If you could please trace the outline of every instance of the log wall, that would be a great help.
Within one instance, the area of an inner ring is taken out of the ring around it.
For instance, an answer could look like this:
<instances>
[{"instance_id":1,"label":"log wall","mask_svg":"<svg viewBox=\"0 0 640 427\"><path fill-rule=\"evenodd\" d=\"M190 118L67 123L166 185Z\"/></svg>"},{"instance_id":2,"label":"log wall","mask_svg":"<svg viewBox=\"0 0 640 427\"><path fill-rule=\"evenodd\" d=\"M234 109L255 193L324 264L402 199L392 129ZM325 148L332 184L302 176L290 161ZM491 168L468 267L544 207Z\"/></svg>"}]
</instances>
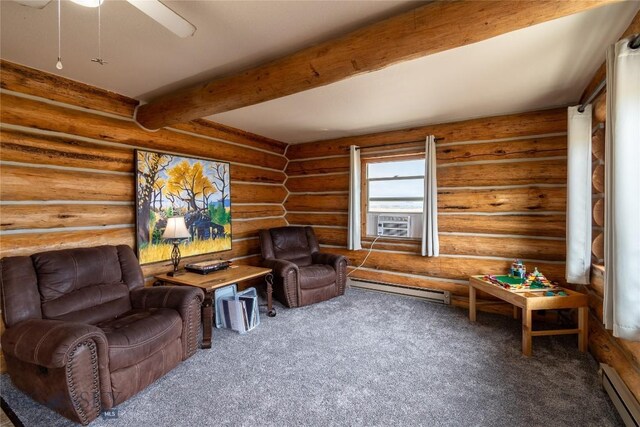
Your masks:
<instances>
[{"instance_id":1,"label":"log wall","mask_svg":"<svg viewBox=\"0 0 640 427\"><path fill-rule=\"evenodd\" d=\"M472 120L375 134L294 145L289 147L286 186L290 193L285 203L286 217L290 224L314 226L321 244L329 250L349 256L351 266L360 265L373 238L363 238L364 250L346 251L349 162L348 147L353 144L363 147L362 157L389 155L394 148L396 153L416 153L424 150L424 138L431 133L444 140L437 142L439 228L440 234L441 256L437 258L420 257L420 242L415 240L379 239L365 265L351 276L379 280L409 286L448 290L452 292L454 304L466 307L468 295L467 281L471 274L505 272L514 257L523 258L530 269L536 266L552 279L563 281L565 265L566 149L566 112L563 108ZM399 147L365 148L374 145L399 142L408 143Z\"/></svg>"},{"instance_id":2,"label":"log wall","mask_svg":"<svg viewBox=\"0 0 640 427\"><path fill-rule=\"evenodd\" d=\"M605 329L603 323L604 277L605 268L604 261L604 204L606 195L604 186L605 160L605 130L607 125L606 108L606 89L593 101L593 121L594 129L592 139L593 166L592 185L593 218L592 231L592 259L594 263L592 270L590 286L585 286L585 290L588 294L590 309L590 326L589 349L596 359L600 362L608 364L615 369L637 400L640 401L640 343L625 340L613 337L612 332ZM584 91L582 98L586 99L602 79L606 77L606 66L602 65ZM640 12L635 16L630 25L620 38L625 38L640 31Z\"/></svg>"},{"instance_id":3,"label":"log wall","mask_svg":"<svg viewBox=\"0 0 640 427\"><path fill-rule=\"evenodd\" d=\"M231 251L217 255L253 263L258 254L257 232L260 228L286 224L282 203L286 196L284 168L288 160L283 156L287 144L203 120L199 120L156 132L148 132L138 127L132 119L136 101L97 88L3 61L1 78L2 104L0 115L0 193L1 235L0 256L25 255L39 251L99 244L135 244L134 221L134 149L143 148L231 162L231 176L233 247ZM143 266L146 277L167 268L168 263Z\"/></svg>"},{"instance_id":4,"label":"log wall","mask_svg":"<svg viewBox=\"0 0 640 427\"><path fill-rule=\"evenodd\" d=\"M283 203L286 196L284 168L287 162L284 143L206 121L200 120L155 132L144 131L135 124L132 118L137 101L93 87L8 62L2 60L0 80L2 106L0 112L0 256L28 255L39 251L106 244L120 244L135 245L134 178L134 149L143 148L231 162L232 227L233 231L232 250L214 256L229 258L241 263L256 263L260 262L257 229L286 224ZM152 283L152 275L170 269L170 262L142 266L148 283ZM208 255L189 259L212 258Z\"/></svg>"},{"instance_id":5,"label":"log wall","mask_svg":"<svg viewBox=\"0 0 640 427\"><path fill-rule=\"evenodd\" d=\"M590 310L589 331L589 350L598 361L612 366L618 373L636 399L640 402L640 342L634 342L613 337L612 333L604 328L603 323L604 279L604 267L600 265L594 265L592 269L591 284L585 287L588 294Z\"/></svg>"},{"instance_id":6,"label":"log wall","mask_svg":"<svg viewBox=\"0 0 640 427\"><path fill-rule=\"evenodd\" d=\"M363 147L385 143L406 142L405 152L419 152L428 133L443 139L437 146L441 257L421 258L418 241L378 240L366 264L352 276L404 285L451 291L454 305L466 307L468 275L506 270L513 257L522 257L530 268L536 266L554 280L564 280L566 176L566 111L559 109L479 119L289 146L277 141L200 119L156 132L145 132L132 121L136 100L2 60L0 79L0 257L29 254L43 250L104 244L135 244L134 177L133 149L140 148L231 161L233 250L220 255L240 263L259 263L258 229L286 225L313 225L324 248L348 256L352 266L361 264L373 239L364 239L363 251L346 251L348 187L348 147L353 144ZM597 359L613 366L640 400L640 347L635 343L616 339L602 327L603 269L595 266L588 291L591 310L590 350ZM604 154L605 99L603 95L595 102L594 155L594 261L602 261L601 236L604 223L602 182ZM167 262L142 267L149 284L153 275L171 268ZM383 153L383 149L367 149L362 154ZM482 308L501 311L499 306Z\"/></svg>"}]
</instances>

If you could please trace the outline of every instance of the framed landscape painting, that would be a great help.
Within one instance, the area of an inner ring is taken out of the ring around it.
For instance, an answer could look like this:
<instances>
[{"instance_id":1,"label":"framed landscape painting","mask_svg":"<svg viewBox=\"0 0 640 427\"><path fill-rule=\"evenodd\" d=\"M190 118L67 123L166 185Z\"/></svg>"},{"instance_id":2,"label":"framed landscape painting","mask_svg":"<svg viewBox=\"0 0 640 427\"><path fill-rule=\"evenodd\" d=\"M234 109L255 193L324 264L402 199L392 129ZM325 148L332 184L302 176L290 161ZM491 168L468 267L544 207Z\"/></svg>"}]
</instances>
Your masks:
<instances>
[{"instance_id":1,"label":"framed landscape painting","mask_svg":"<svg viewBox=\"0 0 640 427\"><path fill-rule=\"evenodd\" d=\"M162 238L169 217L183 217L190 237L180 240L179 249L183 257L230 250L232 242L230 188L230 165L226 162L194 158L144 150L136 150L136 236L138 257L142 265L171 259L173 242Z\"/></svg>"}]
</instances>

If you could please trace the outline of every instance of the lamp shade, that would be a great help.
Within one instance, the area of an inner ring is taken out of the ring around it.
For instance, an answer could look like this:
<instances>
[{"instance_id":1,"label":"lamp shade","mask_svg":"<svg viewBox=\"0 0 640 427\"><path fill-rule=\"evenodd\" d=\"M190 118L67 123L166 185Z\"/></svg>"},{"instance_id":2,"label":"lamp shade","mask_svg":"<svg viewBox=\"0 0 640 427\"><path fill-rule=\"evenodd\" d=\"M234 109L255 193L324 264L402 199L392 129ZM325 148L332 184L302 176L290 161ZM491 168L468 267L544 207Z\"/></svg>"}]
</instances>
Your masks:
<instances>
[{"instance_id":1,"label":"lamp shade","mask_svg":"<svg viewBox=\"0 0 640 427\"><path fill-rule=\"evenodd\" d=\"M163 239L179 239L190 238L191 236L186 226L185 222L184 217L172 217L167 219L167 225L162 236Z\"/></svg>"}]
</instances>

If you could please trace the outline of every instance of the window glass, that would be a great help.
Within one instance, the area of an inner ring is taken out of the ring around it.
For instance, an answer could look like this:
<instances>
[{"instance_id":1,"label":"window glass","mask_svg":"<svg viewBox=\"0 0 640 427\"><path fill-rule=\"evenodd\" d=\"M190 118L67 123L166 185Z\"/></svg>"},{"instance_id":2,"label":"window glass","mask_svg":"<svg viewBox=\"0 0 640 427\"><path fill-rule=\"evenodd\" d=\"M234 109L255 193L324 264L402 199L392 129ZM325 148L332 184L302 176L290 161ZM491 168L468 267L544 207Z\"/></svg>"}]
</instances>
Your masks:
<instances>
[{"instance_id":1,"label":"window glass","mask_svg":"<svg viewBox=\"0 0 640 427\"><path fill-rule=\"evenodd\" d=\"M407 179L383 181L370 181L369 188L369 197L372 198L416 198L422 198L424 193L424 178L419 178L417 179Z\"/></svg>"},{"instance_id":2,"label":"window glass","mask_svg":"<svg viewBox=\"0 0 640 427\"><path fill-rule=\"evenodd\" d=\"M415 159L413 160L405 160L374 163L369 163L367 167L368 211L376 213L386 212L391 213L423 213L424 173L425 163L423 159Z\"/></svg>"}]
</instances>

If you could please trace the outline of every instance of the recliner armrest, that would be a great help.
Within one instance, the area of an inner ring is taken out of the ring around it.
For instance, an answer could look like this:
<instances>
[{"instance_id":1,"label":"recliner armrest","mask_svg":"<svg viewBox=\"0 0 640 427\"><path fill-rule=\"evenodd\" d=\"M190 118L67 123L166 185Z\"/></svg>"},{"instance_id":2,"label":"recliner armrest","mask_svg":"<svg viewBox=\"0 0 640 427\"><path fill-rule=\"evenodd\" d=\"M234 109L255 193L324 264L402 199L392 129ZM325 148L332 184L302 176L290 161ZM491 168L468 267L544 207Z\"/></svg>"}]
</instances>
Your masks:
<instances>
[{"instance_id":1,"label":"recliner armrest","mask_svg":"<svg viewBox=\"0 0 640 427\"><path fill-rule=\"evenodd\" d=\"M132 307L141 309L152 308L171 308L177 310L181 315L184 318L188 310L194 299L198 300L199 305L203 302L204 294L202 290L191 286L157 286L155 287L138 288L130 291L130 296Z\"/></svg>"},{"instance_id":2,"label":"recliner armrest","mask_svg":"<svg viewBox=\"0 0 640 427\"><path fill-rule=\"evenodd\" d=\"M40 319L30 319L19 323L7 329L1 339L2 349L5 354L10 355L24 362L38 365L49 368L57 368L64 367L69 360L70 355L78 345L87 340L93 340L99 348L106 349L108 344L106 337L101 329L92 325L74 322Z\"/></svg>"},{"instance_id":3,"label":"recliner armrest","mask_svg":"<svg viewBox=\"0 0 640 427\"><path fill-rule=\"evenodd\" d=\"M299 271L298 266L294 263L286 260L280 259L268 258L263 261L264 266L273 270L273 274L279 277L285 277L289 272L294 271L297 275Z\"/></svg>"},{"instance_id":4,"label":"recliner armrest","mask_svg":"<svg viewBox=\"0 0 640 427\"><path fill-rule=\"evenodd\" d=\"M196 352L201 330L201 316L202 312L201 307L204 297L204 292L199 288L187 286L161 286L149 288L138 288L130 292L130 296L132 307L140 309L157 308L167 308L174 309L178 312L182 319L182 360L185 360Z\"/></svg>"},{"instance_id":5,"label":"recliner armrest","mask_svg":"<svg viewBox=\"0 0 640 427\"><path fill-rule=\"evenodd\" d=\"M341 262L345 262L345 267L348 263L346 256L328 253L315 252L317 253L312 254L312 262L315 264L322 264L329 265L333 266L336 271L338 271L339 265Z\"/></svg>"}]
</instances>

